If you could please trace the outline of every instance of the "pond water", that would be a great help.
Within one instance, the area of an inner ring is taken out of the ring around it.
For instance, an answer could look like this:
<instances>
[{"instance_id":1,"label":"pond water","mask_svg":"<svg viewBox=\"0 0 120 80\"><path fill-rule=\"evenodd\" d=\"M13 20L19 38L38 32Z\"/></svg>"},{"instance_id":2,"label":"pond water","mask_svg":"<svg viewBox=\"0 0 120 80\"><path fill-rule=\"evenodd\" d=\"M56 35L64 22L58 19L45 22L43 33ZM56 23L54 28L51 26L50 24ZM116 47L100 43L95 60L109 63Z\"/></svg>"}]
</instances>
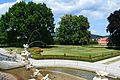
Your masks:
<instances>
[{"instance_id":1,"label":"pond water","mask_svg":"<svg viewBox=\"0 0 120 80\"><path fill-rule=\"evenodd\" d=\"M52 68L40 68L41 72L44 76L47 74L49 74L49 76L51 79L52 80L92 80L95 75L95 73L93 72L82 70L78 69L68 68L54 67L50 67ZM21 68L20 68L9 70L5 70L4 72L10 73L17 77L18 79L19 80L27 80L31 77L29 76L32 75L32 72L28 70L24 70L26 69L23 67ZM108 79L111 80L118 80L116 79Z\"/></svg>"}]
</instances>

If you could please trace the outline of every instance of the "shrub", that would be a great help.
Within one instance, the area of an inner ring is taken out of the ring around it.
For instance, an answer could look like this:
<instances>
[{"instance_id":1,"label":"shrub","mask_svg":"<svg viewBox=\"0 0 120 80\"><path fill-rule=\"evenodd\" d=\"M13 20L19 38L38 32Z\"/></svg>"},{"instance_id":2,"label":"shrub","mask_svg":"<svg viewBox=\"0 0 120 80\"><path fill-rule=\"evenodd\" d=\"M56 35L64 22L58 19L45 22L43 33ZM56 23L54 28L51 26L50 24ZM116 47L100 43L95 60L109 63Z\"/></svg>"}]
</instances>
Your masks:
<instances>
[{"instance_id":1,"label":"shrub","mask_svg":"<svg viewBox=\"0 0 120 80\"><path fill-rule=\"evenodd\" d=\"M111 53L112 54L103 55L95 56L91 56L91 55L84 57L86 56L74 56L60 55L44 55L34 54L33 53L32 58L37 59L58 59L71 60L78 60L83 61L94 62L98 61L109 58L117 56L119 56L120 54L118 53L115 54Z\"/></svg>"},{"instance_id":2,"label":"shrub","mask_svg":"<svg viewBox=\"0 0 120 80\"><path fill-rule=\"evenodd\" d=\"M40 48L34 47L36 48L31 48L30 51L31 53L36 54L42 54L40 53L44 51Z\"/></svg>"},{"instance_id":3,"label":"shrub","mask_svg":"<svg viewBox=\"0 0 120 80\"><path fill-rule=\"evenodd\" d=\"M99 43L95 40L90 40L90 44L97 44Z\"/></svg>"}]
</instances>

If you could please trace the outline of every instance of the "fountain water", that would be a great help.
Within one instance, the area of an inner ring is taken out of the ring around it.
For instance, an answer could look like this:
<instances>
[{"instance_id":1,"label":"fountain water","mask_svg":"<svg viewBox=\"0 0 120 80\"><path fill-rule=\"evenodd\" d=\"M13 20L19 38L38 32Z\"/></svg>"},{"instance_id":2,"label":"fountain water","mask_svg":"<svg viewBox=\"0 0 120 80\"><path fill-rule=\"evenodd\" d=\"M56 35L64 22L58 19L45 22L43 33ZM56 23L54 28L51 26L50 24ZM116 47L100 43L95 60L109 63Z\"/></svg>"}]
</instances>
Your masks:
<instances>
[{"instance_id":1,"label":"fountain water","mask_svg":"<svg viewBox=\"0 0 120 80\"><path fill-rule=\"evenodd\" d=\"M22 51L21 55L25 58L26 66L25 66L27 70L32 70L33 74L33 75L30 76L33 78L28 80L37 80L35 79L40 80L51 80L47 77L50 76L48 74L44 77L40 72L40 70L36 69L30 62L28 58L32 55L31 54L28 50L30 44L32 44L36 42L43 42L41 41L34 41L30 43L29 43L32 36L35 31L36 33L39 29L35 30L34 30L30 36L27 42L27 44L23 44L24 50L25 51Z\"/></svg>"},{"instance_id":2,"label":"fountain water","mask_svg":"<svg viewBox=\"0 0 120 80\"><path fill-rule=\"evenodd\" d=\"M50 80L48 77L48 73L44 78L43 75L39 72L41 71L37 69L33 66L32 65L29 60L29 58L28 60L29 56L31 56L30 52L28 52L29 45L27 44L25 44L23 45L24 49L23 53L21 55L25 57L26 66L25 66L27 70L32 70L33 71L33 75L31 77L33 78L28 80L33 80L37 79L42 80Z\"/></svg>"}]
</instances>

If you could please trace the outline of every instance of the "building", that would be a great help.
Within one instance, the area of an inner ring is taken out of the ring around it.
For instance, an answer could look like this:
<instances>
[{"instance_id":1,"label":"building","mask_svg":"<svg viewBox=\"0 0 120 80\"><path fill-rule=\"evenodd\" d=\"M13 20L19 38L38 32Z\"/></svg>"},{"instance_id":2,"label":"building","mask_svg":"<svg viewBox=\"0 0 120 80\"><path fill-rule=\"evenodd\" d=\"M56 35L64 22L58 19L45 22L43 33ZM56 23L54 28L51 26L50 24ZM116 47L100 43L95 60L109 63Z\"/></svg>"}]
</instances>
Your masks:
<instances>
[{"instance_id":1,"label":"building","mask_svg":"<svg viewBox=\"0 0 120 80\"><path fill-rule=\"evenodd\" d=\"M103 45L107 45L107 44L109 41L108 37L105 37L97 39L98 44Z\"/></svg>"}]
</instances>

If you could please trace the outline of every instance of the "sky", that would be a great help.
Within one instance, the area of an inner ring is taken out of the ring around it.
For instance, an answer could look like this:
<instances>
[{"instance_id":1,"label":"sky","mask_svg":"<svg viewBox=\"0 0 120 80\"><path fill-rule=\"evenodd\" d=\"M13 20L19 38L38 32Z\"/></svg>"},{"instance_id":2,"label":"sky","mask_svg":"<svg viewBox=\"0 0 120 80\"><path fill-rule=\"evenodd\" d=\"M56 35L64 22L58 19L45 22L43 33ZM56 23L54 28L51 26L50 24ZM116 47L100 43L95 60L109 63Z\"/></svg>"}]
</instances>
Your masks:
<instances>
[{"instance_id":1,"label":"sky","mask_svg":"<svg viewBox=\"0 0 120 80\"><path fill-rule=\"evenodd\" d=\"M102 35L103 36L108 35L110 34L106 32L106 28L108 24L107 17L116 10L119 10L120 8L120 1L118 0L24 0L27 2L32 1L36 3L44 3L48 6L47 7L51 8L54 15L55 23L56 25L55 26L56 28L59 27L59 22L61 17L66 14L79 15L83 15L88 18L88 20L90 24L90 29L88 30L90 30L92 34ZM10 7L15 4L15 3L21 1L19 0L0 0L0 16L6 12L8 11L9 7Z\"/></svg>"}]
</instances>

